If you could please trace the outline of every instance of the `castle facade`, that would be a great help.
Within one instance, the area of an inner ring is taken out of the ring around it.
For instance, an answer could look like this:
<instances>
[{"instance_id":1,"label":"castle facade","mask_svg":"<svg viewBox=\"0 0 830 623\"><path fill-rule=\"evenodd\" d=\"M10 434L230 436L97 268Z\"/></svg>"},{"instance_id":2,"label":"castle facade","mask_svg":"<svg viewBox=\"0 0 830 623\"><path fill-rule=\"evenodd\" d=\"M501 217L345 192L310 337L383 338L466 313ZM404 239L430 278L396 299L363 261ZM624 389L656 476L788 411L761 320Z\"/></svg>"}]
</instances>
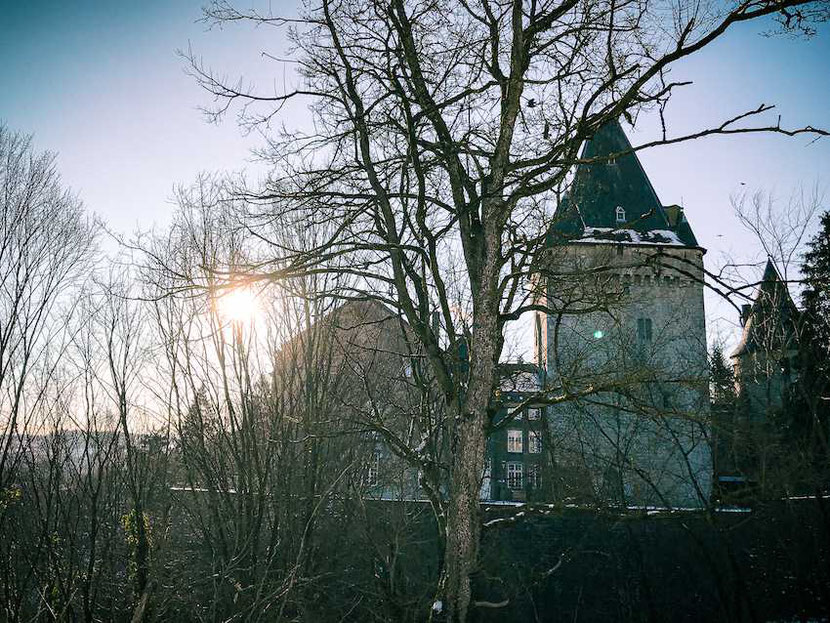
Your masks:
<instances>
[{"instance_id":1,"label":"castle facade","mask_svg":"<svg viewBox=\"0 0 830 623\"><path fill-rule=\"evenodd\" d=\"M536 478L536 487L555 499L587 499L619 504L697 507L707 503L711 492L712 466L709 438L708 368L703 293L703 249L699 245L680 206L663 206L618 122L604 125L585 145L570 190L557 207L546 250L538 265L537 302L548 309L535 317L536 353L541 385L555 404L546 407L542 446L549 459L547 486Z\"/></svg>"}]
</instances>

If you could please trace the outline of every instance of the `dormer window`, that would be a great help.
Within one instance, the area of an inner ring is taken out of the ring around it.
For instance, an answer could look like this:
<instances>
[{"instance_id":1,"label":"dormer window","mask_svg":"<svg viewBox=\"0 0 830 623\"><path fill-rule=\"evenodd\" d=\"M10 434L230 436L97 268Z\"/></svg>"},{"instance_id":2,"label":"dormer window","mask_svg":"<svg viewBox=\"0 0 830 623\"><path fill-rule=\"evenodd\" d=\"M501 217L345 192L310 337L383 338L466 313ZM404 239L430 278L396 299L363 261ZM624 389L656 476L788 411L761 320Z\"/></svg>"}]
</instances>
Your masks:
<instances>
[{"instance_id":1,"label":"dormer window","mask_svg":"<svg viewBox=\"0 0 830 623\"><path fill-rule=\"evenodd\" d=\"M619 205L616 209L616 222L619 223L624 223L626 220L626 216L624 208L620 207Z\"/></svg>"}]
</instances>

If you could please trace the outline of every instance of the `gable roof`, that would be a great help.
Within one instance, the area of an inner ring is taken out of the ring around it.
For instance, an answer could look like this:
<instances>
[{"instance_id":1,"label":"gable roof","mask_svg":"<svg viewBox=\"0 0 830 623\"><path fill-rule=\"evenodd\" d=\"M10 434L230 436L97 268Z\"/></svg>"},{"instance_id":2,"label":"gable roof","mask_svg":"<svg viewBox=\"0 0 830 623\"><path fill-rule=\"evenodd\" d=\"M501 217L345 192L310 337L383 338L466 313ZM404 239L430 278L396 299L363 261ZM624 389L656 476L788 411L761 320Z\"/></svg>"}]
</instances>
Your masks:
<instances>
[{"instance_id":1,"label":"gable roof","mask_svg":"<svg viewBox=\"0 0 830 623\"><path fill-rule=\"evenodd\" d=\"M608 242L649 244L656 243L699 246L680 206L663 207L636 154L617 120L612 120L603 125L584 145L580 159L597 161L578 165L570 188L561 201L556 211L550 233L551 243L557 238L571 240L586 238L598 238L597 233ZM621 223L617 219L617 207L624 209L625 221ZM660 232L657 240L649 240L650 234Z\"/></svg>"},{"instance_id":2,"label":"gable roof","mask_svg":"<svg viewBox=\"0 0 830 623\"><path fill-rule=\"evenodd\" d=\"M734 358L762 349L769 351L794 346L797 339L797 325L799 312L792 299L786 284L781 278L771 259L768 259L758 291L745 320L741 340L736 348L730 356Z\"/></svg>"}]
</instances>

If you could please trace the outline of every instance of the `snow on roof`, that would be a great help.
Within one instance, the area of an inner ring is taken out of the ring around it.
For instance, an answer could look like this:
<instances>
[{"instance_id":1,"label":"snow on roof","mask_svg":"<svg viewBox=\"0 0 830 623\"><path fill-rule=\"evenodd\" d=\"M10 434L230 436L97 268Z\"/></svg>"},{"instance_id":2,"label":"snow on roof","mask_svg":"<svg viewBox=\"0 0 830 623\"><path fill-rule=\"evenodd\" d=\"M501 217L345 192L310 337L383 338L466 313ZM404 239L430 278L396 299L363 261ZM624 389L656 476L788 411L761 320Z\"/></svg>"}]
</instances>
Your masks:
<instances>
[{"instance_id":1,"label":"snow on roof","mask_svg":"<svg viewBox=\"0 0 830 623\"><path fill-rule=\"evenodd\" d=\"M539 504L529 504L525 502L501 500L481 500L481 504L485 506L485 510L492 510L496 507L503 507L524 508L529 509L511 516L497 518L483 523L485 528L506 521L512 521L520 517L531 514L542 515L548 515L556 511L563 509L569 510L596 511L596 505L584 503L573 503L559 504L555 503ZM613 510L645 513L650 516L658 514L700 513L706 510L703 506L676 507L660 505L627 505L623 506L609 506L608 510ZM711 508L717 513L752 513L752 507L724 505ZM786 498L790 499L801 499L799 498Z\"/></svg>"},{"instance_id":2,"label":"snow on roof","mask_svg":"<svg viewBox=\"0 0 830 623\"><path fill-rule=\"evenodd\" d=\"M666 229L656 229L645 231L637 231L633 229L602 227L586 227L583 234L576 242L582 242L616 244L643 244L673 246L685 246L676 233Z\"/></svg>"}]
</instances>

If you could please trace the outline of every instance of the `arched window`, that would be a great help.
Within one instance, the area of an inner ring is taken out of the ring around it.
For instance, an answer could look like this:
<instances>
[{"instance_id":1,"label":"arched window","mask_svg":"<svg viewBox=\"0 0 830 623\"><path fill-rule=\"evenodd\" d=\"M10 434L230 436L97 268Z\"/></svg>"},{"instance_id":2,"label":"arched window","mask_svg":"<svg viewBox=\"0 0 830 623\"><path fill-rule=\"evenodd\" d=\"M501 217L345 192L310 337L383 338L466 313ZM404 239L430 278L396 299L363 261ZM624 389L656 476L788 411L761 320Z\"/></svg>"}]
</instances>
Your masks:
<instances>
[{"instance_id":1,"label":"arched window","mask_svg":"<svg viewBox=\"0 0 830 623\"><path fill-rule=\"evenodd\" d=\"M616 209L616 222L619 223L624 223L626 220L625 209L620 206L619 205Z\"/></svg>"}]
</instances>

